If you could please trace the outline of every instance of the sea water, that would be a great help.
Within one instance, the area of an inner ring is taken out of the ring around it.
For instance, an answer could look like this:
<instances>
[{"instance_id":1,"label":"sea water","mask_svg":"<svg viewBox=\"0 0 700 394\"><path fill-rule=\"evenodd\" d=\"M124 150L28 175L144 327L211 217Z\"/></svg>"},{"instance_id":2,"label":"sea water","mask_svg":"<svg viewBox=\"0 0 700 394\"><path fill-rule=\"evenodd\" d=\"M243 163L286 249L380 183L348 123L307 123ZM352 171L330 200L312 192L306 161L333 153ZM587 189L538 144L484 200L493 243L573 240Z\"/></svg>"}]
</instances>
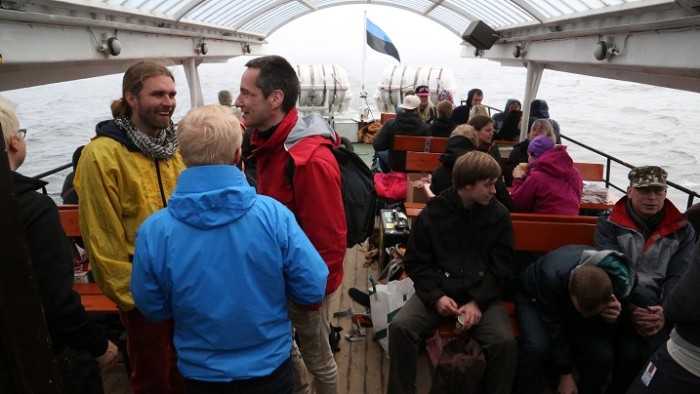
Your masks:
<instances>
[{"instance_id":1,"label":"sea water","mask_svg":"<svg viewBox=\"0 0 700 394\"><path fill-rule=\"evenodd\" d=\"M633 165L660 165L669 172L669 179L691 190L700 190L699 154L696 135L700 121L700 94L550 71L545 71L538 97L548 100L551 116L560 123L562 133ZM95 134L95 123L111 117L109 103L120 95L121 74L5 92L1 93L16 103L21 125L27 129L27 157L19 172L32 176L70 162L72 153L77 146L87 143ZM441 65L455 72L459 92L454 99L464 99L469 88L478 87L485 92L484 104L501 109L509 97L522 98L525 81L525 69L502 67L495 63L482 60L456 58ZM246 58L238 58L224 64L204 64L199 67L205 103L216 103L219 89L231 89L236 96ZM173 118L179 121L190 107L188 89L182 68L174 67L178 96L178 105ZM369 94L367 101L378 118L372 97L383 68L379 63L366 68L366 88ZM354 98L352 108L361 109L366 102L359 97L360 85L358 70L347 69ZM603 162L598 156L568 143L570 153L575 161ZM49 193L56 199L67 171L46 178ZM613 183L625 186L628 169L619 165L612 165ZM686 205L685 195L671 190L668 195L680 208Z\"/></svg>"}]
</instances>

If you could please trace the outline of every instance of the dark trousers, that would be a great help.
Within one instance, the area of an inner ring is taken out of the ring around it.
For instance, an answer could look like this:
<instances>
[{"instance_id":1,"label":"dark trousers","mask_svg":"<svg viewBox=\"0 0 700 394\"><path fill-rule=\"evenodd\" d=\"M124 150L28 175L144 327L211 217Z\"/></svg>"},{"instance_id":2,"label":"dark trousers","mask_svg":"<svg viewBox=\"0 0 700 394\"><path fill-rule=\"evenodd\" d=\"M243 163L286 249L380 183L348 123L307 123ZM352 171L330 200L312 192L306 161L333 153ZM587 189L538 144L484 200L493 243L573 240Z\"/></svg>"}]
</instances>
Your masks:
<instances>
[{"instance_id":1,"label":"dark trousers","mask_svg":"<svg viewBox=\"0 0 700 394\"><path fill-rule=\"evenodd\" d=\"M628 394L666 394L697 393L700 389L700 377L696 376L685 369L673 360L670 356L667 349L667 345L663 344L651 357L641 370L629 389ZM642 379L648 369L654 370L653 376L646 382Z\"/></svg>"},{"instance_id":2,"label":"dark trousers","mask_svg":"<svg viewBox=\"0 0 700 394\"><path fill-rule=\"evenodd\" d=\"M522 343L518 358L518 365L515 379L514 392L519 394L539 392L545 367L551 358L552 352L552 344L536 305L528 295L522 292L518 292L515 299L517 316L522 333ZM578 363L579 371L579 378L577 382L579 394L594 393L600 393L609 375L612 371L615 360L614 347L612 343L612 333L605 333L589 321L582 324L568 325L570 345L571 351Z\"/></svg>"},{"instance_id":3,"label":"dark trousers","mask_svg":"<svg viewBox=\"0 0 700 394\"><path fill-rule=\"evenodd\" d=\"M291 359L286 359L277 369L267 376L229 382L208 382L191 379L184 379L188 394L273 394L291 394L293 387L293 367Z\"/></svg>"},{"instance_id":4,"label":"dark trousers","mask_svg":"<svg viewBox=\"0 0 700 394\"><path fill-rule=\"evenodd\" d=\"M390 363L388 385L388 394L411 394L416 392L415 380L419 347L423 340L431 335L439 325L449 319L438 314L435 309L426 307L417 295L413 295L397 314L389 327L389 349ZM485 380L487 392L491 394L510 394L516 366L517 345L510 328L507 312L500 301L495 301L482 310L482 316L480 322L469 330L470 335L479 343L486 358Z\"/></svg>"}]
</instances>

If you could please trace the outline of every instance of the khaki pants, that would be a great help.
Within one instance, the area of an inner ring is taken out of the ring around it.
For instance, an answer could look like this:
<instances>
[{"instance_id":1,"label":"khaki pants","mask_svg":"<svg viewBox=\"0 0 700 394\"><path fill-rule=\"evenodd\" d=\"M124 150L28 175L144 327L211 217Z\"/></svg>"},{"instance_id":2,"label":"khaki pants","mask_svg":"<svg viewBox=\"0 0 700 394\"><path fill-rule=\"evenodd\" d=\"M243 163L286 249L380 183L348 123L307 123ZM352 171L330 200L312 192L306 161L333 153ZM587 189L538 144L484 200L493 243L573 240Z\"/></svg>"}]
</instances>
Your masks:
<instances>
[{"instance_id":1,"label":"khaki pants","mask_svg":"<svg viewBox=\"0 0 700 394\"><path fill-rule=\"evenodd\" d=\"M339 380L337 366L328 340L330 332L329 321L329 306L332 293L324 298L321 308L317 311L308 311L300 308L290 303L288 306L290 319L296 331L299 341L299 349L306 368L314 377L313 387L316 394L337 394L339 390ZM295 393L309 393L308 386L305 387L305 372L302 363L298 362L298 357L292 356L295 366Z\"/></svg>"}]
</instances>

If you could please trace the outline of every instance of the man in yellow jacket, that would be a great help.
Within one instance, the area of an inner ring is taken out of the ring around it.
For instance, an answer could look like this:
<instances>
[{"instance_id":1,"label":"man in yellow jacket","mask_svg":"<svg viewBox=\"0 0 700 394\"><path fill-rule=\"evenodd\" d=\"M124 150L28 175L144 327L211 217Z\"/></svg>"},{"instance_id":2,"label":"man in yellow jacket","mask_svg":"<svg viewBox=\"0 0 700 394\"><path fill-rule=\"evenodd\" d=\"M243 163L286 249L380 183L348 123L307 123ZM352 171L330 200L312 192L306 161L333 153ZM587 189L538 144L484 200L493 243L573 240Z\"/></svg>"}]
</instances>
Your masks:
<instances>
[{"instance_id":1,"label":"man in yellow jacket","mask_svg":"<svg viewBox=\"0 0 700 394\"><path fill-rule=\"evenodd\" d=\"M136 230L149 215L165 207L175 186L178 175L185 167L177 149L174 126L171 118L176 106L174 76L165 66L150 62L141 62L131 66L124 75L122 97L111 104L113 119L98 123L95 136L83 150L76 172L74 185L79 197L80 225L95 279L107 296L119 306L121 318L128 335L127 348L132 369L130 382L133 393L185 393L183 379L177 370L175 349L172 343L173 321L153 322L147 319L137 310L129 287L131 276Z\"/></svg>"}]
</instances>

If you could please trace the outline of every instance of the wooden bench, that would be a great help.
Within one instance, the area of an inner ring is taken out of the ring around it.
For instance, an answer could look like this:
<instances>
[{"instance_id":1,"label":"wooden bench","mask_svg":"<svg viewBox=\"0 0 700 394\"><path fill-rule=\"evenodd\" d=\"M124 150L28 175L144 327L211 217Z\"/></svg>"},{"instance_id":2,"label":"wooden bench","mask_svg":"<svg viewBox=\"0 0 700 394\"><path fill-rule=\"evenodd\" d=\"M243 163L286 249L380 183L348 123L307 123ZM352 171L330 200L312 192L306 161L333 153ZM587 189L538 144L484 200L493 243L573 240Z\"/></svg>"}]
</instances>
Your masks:
<instances>
[{"instance_id":1,"label":"wooden bench","mask_svg":"<svg viewBox=\"0 0 700 394\"><path fill-rule=\"evenodd\" d=\"M439 159L441 155L440 153L406 151L406 163L405 168L407 172L414 172L431 173L441 165Z\"/></svg>"},{"instance_id":2,"label":"wooden bench","mask_svg":"<svg viewBox=\"0 0 700 394\"><path fill-rule=\"evenodd\" d=\"M395 135L392 150L399 151L403 151L439 153L444 153L448 138L444 137L418 136Z\"/></svg>"},{"instance_id":3,"label":"wooden bench","mask_svg":"<svg viewBox=\"0 0 700 394\"><path fill-rule=\"evenodd\" d=\"M587 181L601 182L605 180L604 172L605 168L604 164L594 163L578 162L574 162L574 166L579 170L582 180Z\"/></svg>"},{"instance_id":4,"label":"wooden bench","mask_svg":"<svg viewBox=\"0 0 700 394\"><path fill-rule=\"evenodd\" d=\"M103 293L97 284L93 283L74 283L74 290L81 296L81 302L88 313L103 314L116 314L119 310L118 306L106 296ZM79 211L77 205L59 205L59 214L62 226L67 236L72 237L81 237L81 233L79 223Z\"/></svg>"}]
</instances>

